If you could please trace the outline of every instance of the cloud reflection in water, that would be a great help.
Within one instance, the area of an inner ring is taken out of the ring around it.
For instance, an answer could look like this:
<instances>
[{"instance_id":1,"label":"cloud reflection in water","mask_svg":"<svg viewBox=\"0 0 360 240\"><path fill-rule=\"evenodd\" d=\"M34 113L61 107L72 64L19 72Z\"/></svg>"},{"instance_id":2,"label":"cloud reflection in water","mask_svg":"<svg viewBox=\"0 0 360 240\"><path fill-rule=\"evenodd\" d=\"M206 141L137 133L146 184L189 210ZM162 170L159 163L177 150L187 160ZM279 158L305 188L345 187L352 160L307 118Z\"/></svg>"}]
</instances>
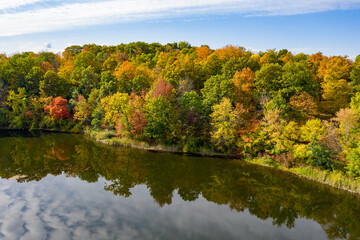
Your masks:
<instances>
[{"instance_id":1,"label":"cloud reflection in water","mask_svg":"<svg viewBox=\"0 0 360 240\"><path fill-rule=\"evenodd\" d=\"M241 212L232 211L225 205L220 206L210 202L201 197L191 202L183 201L179 195L174 193L172 204L161 207L154 201L145 185L138 185L131 189L132 195L128 198L119 197L103 190L106 181L101 178L97 183L88 183L77 178L68 178L62 175L56 177L50 175L38 182L17 183L17 181L0 179L0 238L9 239L326 239L326 235L320 226L311 220L300 219L296 220L296 228L289 229L284 226L277 228L273 226L271 219L261 220L245 211Z\"/></svg>"}]
</instances>

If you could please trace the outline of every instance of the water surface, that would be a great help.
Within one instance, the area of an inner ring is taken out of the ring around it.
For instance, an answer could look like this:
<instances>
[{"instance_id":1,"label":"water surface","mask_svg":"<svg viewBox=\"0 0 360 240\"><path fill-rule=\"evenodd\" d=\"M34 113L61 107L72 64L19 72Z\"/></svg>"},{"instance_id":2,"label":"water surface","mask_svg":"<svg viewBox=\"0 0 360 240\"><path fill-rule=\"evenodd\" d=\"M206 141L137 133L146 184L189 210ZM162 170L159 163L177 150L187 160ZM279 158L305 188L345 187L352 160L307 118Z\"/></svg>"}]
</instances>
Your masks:
<instances>
[{"instance_id":1,"label":"water surface","mask_svg":"<svg viewBox=\"0 0 360 240\"><path fill-rule=\"evenodd\" d=\"M358 196L272 169L249 164L240 161L151 152L125 148L102 145L82 135L0 131L0 238L7 239L360 239L360 200Z\"/></svg>"}]
</instances>

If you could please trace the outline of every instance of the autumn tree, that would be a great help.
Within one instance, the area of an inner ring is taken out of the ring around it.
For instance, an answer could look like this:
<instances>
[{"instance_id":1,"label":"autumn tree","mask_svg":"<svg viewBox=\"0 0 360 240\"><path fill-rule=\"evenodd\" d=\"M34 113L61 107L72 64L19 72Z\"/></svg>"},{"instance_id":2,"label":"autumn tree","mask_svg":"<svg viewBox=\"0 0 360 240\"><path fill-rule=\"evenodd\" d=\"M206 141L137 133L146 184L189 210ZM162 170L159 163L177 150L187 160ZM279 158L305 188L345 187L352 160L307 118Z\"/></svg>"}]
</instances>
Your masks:
<instances>
[{"instance_id":1,"label":"autumn tree","mask_svg":"<svg viewBox=\"0 0 360 240\"><path fill-rule=\"evenodd\" d=\"M210 115L211 119L211 124L212 128L211 135L211 140L215 147L220 151L227 152L231 151L235 144L236 140L236 134L237 118L236 113L232 106L231 101L229 98L224 97L219 104L214 105L212 114Z\"/></svg>"},{"instance_id":2,"label":"autumn tree","mask_svg":"<svg viewBox=\"0 0 360 240\"><path fill-rule=\"evenodd\" d=\"M319 76L323 78L321 85L323 92L322 96L324 100L323 107L326 111L332 114L339 110L341 108L345 108L348 106L350 98L352 92L352 88L348 82L350 76L350 72L351 66L350 61L346 58L338 56L329 58L325 61L321 62L319 69Z\"/></svg>"},{"instance_id":3,"label":"autumn tree","mask_svg":"<svg viewBox=\"0 0 360 240\"><path fill-rule=\"evenodd\" d=\"M82 95L78 95L78 100L77 98L76 104L74 110L75 112L73 117L75 118L73 119L80 121L81 123L85 123L86 119L87 121L90 115L90 110L86 100Z\"/></svg>"},{"instance_id":4,"label":"autumn tree","mask_svg":"<svg viewBox=\"0 0 360 240\"><path fill-rule=\"evenodd\" d=\"M233 81L235 100L237 103L241 103L243 105L247 108L254 108L253 84L254 82L255 77L255 73L249 68L245 68L241 70L243 71L237 71L234 76L232 80Z\"/></svg>"},{"instance_id":5,"label":"autumn tree","mask_svg":"<svg viewBox=\"0 0 360 240\"><path fill-rule=\"evenodd\" d=\"M336 117L332 119L339 123L340 131L344 136L344 141L346 145L349 141L349 137L353 132L359 125L359 120L360 118L358 114L354 109L350 108L345 108L347 109L341 109L336 113Z\"/></svg>"},{"instance_id":6,"label":"autumn tree","mask_svg":"<svg viewBox=\"0 0 360 240\"><path fill-rule=\"evenodd\" d=\"M68 101L59 96L51 100L49 104L45 105L44 110L45 114L46 113L52 118L56 121L56 120L65 119L69 117L70 117L70 112L67 108L67 105Z\"/></svg>"},{"instance_id":7,"label":"autumn tree","mask_svg":"<svg viewBox=\"0 0 360 240\"><path fill-rule=\"evenodd\" d=\"M274 64L279 63L278 60L278 53L274 50L276 49L270 49L268 50L264 53L262 55L260 59L260 63L261 65L270 64Z\"/></svg>"},{"instance_id":8,"label":"autumn tree","mask_svg":"<svg viewBox=\"0 0 360 240\"><path fill-rule=\"evenodd\" d=\"M306 142L310 142L314 140L322 140L323 137L325 133L325 129L323 125L322 124L320 119L311 119L307 121L305 125L301 126L300 130L301 134L301 141Z\"/></svg>"},{"instance_id":9,"label":"autumn tree","mask_svg":"<svg viewBox=\"0 0 360 240\"><path fill-rule=\"evenodd\" d=\"M203 60L209 56L212 52L212 50L210 50L209 46L205 45L201 45L203 46L196 48L196 50L195 50L198 55L199 60Z\"/></svg>"},{"instance_id":10,"label":"autumn tree","mask_svg":"<svg viewBox=\"0 0 360 240\"><path fill-rule=\"evenodd\" d=\"M130 126L130 132L133 137L137 138L141 138L143 134L147 121L144 110L145 101L144 96L138 95L134 93L133 92L130 96L128 103L129 111L128 121Z\"/></svg>"},{"instance_id":11,"label":"autumn tree","mask_svg":"<svg viewBox=\"0 0 360 240\"><path fill-rule=\"evenodd\" d=\"M173 86L170 84L166 83L166 81L162 79L157 80L159 81L154 82L153 88L149 94L152 98L156 98L160 96L161 96L165 99L168 99L171 95L173 91Z\"/></svg>"},{"instance_id":12,"label":"autumn tree","mask_svg":"<svg viewBox=\"0 0 360 240\"><path fill-rule=\"evenodd\" d=\"M104 116L103 123L107 125L110 128L114 128L117 123L118 125L118 121L127 114L128 109L127 104L129 97L127 94L119 92L101 99L101 104L104 110L105 115Z\"/></svg>"},{"instance_id":13,"label":"autumn tree","mask_svg":"<svg viewBox=\"0 0 360 240\"><path fill-rule=\"evenodd\" d=\"M292 109L296 111L296 116L300 119L314 118L318 113L318 107L316 102L312 96L306 92L302 92L299 94L293 95L290 99L289 104Z\"/></svg>"},{"instance_id":14,"label":"autumn tree","mask_svg":"<svg viewBox=\"0 0 360 240\"><path fill-rule=\"evenodd\" d=\"M222 63L220 58L216 52L213 53L201 62L202 68L205 75L206 80L207 79L212 76L219 74L221 74L222 67Z\"/></svg>"},{"instance_id":15,"label":"autumn tree","mask_svg":"<svg viewBox=\"0 0 360 240\"><path fill-rule=\"evenodd\" d=\"M332 114L342 108L346 108L349 104L350 98L352 93L352 89L349 83L344 79L342 79L338 80L329 78L322 83L323 92L322 96L324 100L322 107L328 112Z\"/></svg>"},{"instance_id":16,"label":"autumn tree","mask_svg":"<svg viewBox=\"0 0 360 240\"><path fill-rule=\"evenodd\" d=\"M150 85L150 81L151 75L146 67L136 67L132 62L126 61L120 65L115 69L114 75L117 81L118 90L121 92L130 94L131 92L135 92L139 94L144 90L148 89Z\"/></svg>"},{"instance_id":17,"label":"autumn tree","mask_svg":"<svg viewBox=\"0 0 360 240\"><path fill-rule=\"evenodd\" d=\"M277 108L271 109L273 108L268 108L265 112L264 117L261 121L261 125L264 132L267 136L267 140L266 142L268 147L267 151L268 151L272 154L276 154L281 152L284 151L281 141L279 141L284 128L286 126L286 122L285 121L281 115L281 111Z\"/></svg>"},{"instance_id":18,"label":"autumn tree","mask_svg":"<svg viewBox=\"0 0 360 240\"><path fill-rule=\"evenodd\" d=\"M223 61L227 61L231 59L232 58L237 58L241 57L244 50L244 48L243 47L239 47L230 45L228 45L224 47L215 51L218 55L221 60Z\"/></svg>"}]
</instances>

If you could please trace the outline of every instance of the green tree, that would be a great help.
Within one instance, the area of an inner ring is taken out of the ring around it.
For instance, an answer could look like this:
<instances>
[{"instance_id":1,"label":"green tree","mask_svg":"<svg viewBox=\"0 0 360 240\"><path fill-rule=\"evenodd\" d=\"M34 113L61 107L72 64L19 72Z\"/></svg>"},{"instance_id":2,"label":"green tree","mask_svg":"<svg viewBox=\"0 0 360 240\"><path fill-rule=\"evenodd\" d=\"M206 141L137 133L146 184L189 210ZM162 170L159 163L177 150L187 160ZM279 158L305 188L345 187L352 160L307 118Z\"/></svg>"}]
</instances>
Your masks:
<instances>
[{"instance_id":1,"label":"green tree","mask_svg":"<svg viewBox=\"0 0 360 240\"><path fill-rule=\"evenodd\" d=\"M355 60L355 61L352 65L352 70L350 74L351 84L351 85L357 93L358 92L360 91L360 55L358 55Z\"/></svg>"},{"instance_id":2,"label":"green tree","mask_svg":"<svg viewBox=\"0 0 360 240\"><path fill-rule=\"evenodd\" d=\"M282 77L285 90L287 94L288 99L296 93L298 94L304 91L315 97L320 87L319 85L318 87L312 79L312 75L308 65L306 61L302 61L300 62L289 62L283 66L283 73Z\"/></svg>"},{"instance_id":3,"label":"green tree","mask_svg":"<svg viewBox=\"0 0 360 240\"><path fill-rule=\"evenodd\" d=\"M332 170L336 169L339 165L333 161L332 155L333 155L332 151L320 143L319 142L319 141L315 139L307 146L307 150L308 152L307 154L309 158L307 162L307 163L312 164L319 167L324 167L325 169Z\"/></svg>"},{"instance_id":4,"label":"green tree","mask_svg":"<svg viewBox=\"0 0 360 240\"><path fill-rule=\"evenodd\" d=\"M12 128L21 129L25 127L26 127L27 119L26 113L28 100L26 94L25 88L19 88L17 93L14 92L16 91L10 90L9 93L6 103L10 110L9 113L9 117L10 127Z\"/></svg>"},{"instance_id":5,"label":"green tree","mask_svg":"<svg viewBox=\"0 0 360 240\"><path fill-rule=\"evenodd\" d=\"M204 84L204 88L201 91L201 92L203 96L203 103L206 109L207 113L211 113L211 107L216 104L219 104L221 100L225 97L226 98L233 99L233 84L232 80L221 75L211 76Z\"/></svg>"},{"instance_id":6,"label":"green tree","mask_svg":"<svg viewBox=\"0 0 360 240\"><path fill-rule=\"evenodd\" d=\"M147 123L144 130L144 135L147 139L164 143L174 143L179 137L179 128L180 124L178 118L177 113L172 103L161 95L155 98L147 98L144 108L145 116L147 120Z\"/></svg>"},{"instance_id":7,"label":"green tree","mask_svg":"<svg viewBox=\"0 0 360 240\"><path fill-rule=\"evenodd\" d=\"M90 66L86 68L80 67L76 67L72 73L71 76L71 81L74 88L78 90L80 94L81 94L86 98L88 97L92 89L97 87L98 85L99 76L98 75L93 67Z\"/></svg>"},{"instance_id":8,"label":"green tree","mask_svg":"<svg viewBox=\"0 0 360 240\"><path fill-rule=\"evenodd\" d=\"M260 71L257 72L255 77L254 84L257 89L257 91L261 92L264 91L268 93L272 94L284 87L282 78L283 72L282 66L277 63L269 63L271 64L266 64L261 67Z\"/></svg>"},{"instance_id":9,"label":"green tree","mask_svg":"<svg viewBox=\"0 0 360 240\"><path fill-rule=\"evenodd\" d=\"M194 91L189 91L191 92L185 92L183 95L179 100L179 104L181 108L182 109L186 112L192 111L193 110L197 112L198 113L202 113L203 111L203 106L201 97Z\"/></svg>"},{"instance_id":10,"label":"green tree","mask_svg":"<svg viewBox=\"0 0 360 240\"><path fill-rule=\"evenodd\" d=\"M118 87L116 81L115 77L112 75L110 71L103 71L101 74L100 83L99 83L101 94L104 96L112 95L112 94L116 93Z\"/></svg>"},{"instance_id":11,"label":"green tree","mask_svg":"<svg viewBox=\"0 0 360 240\"><path fill-rule=\"evenodd\" d=\"M69 93L70 86L68 82L64 79L59 77L57 73L51 70L49 72L48 70L44 76L43 80L40 81L39 85L40 93L45 96L53 96L51 97L61 96L66 97Z\"/></svg>"},{"instance_id":12,"label":"green tree","mask_svg":"<svg viewBox=\"0 0 360 240\"><path fill-rule=\"evenodd\" d=\"M180 111L182 126L182 143L184 151L197 151L202 144L204 140L208 137L205 131L208 127L208 123L204 120L204 109L201 97L194 91L190 91L183 94L179 100Z\"/></svg>"},{"instance_id":13,"label":"green tree","mask_svg":"<svg viewBox=\"0 0 360 240\"><path fill-rule=\"evenodd\" d=\"M356 177L359 181L360 177L360 145L355 148L352 148L346 158L348 161L348 163L346 167L347 173L351 176Z\"/></svg>"}]
</instances>

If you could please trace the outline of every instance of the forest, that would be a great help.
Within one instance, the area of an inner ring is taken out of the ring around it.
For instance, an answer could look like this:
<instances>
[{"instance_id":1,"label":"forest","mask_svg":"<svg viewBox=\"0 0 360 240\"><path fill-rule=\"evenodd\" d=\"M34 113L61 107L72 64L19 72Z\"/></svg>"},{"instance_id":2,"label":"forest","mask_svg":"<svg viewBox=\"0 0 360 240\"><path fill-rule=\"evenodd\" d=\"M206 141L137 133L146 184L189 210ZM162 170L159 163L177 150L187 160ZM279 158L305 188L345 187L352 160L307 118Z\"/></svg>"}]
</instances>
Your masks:
<instances>
[{"instance_id":1,"label":"forest","mask_svg":"<svg viewBox=\"0 0 360 240\"><path fill-rule=\"evenodd\" d=\"M295 55L285 49L254 53L244 48L230 45L215 51L206 45L195 47L186 42L171 43L164 45L157 43L134 42L115 46L101 46L93 44L67 47L62 54L25 52L8 56L4 54L0 55L0 127L11 129L41 129L70 132L109 131L116 137L136 140L150 144L176 145L184 152L201 152L205 149L231 156L260 157L288 168L300 166L310 166L329 171L337 171L360 180L360 55L353 61L345 56L326 56L319 52L311 55L301 53Z\"/></svg>"}]
</instances>

